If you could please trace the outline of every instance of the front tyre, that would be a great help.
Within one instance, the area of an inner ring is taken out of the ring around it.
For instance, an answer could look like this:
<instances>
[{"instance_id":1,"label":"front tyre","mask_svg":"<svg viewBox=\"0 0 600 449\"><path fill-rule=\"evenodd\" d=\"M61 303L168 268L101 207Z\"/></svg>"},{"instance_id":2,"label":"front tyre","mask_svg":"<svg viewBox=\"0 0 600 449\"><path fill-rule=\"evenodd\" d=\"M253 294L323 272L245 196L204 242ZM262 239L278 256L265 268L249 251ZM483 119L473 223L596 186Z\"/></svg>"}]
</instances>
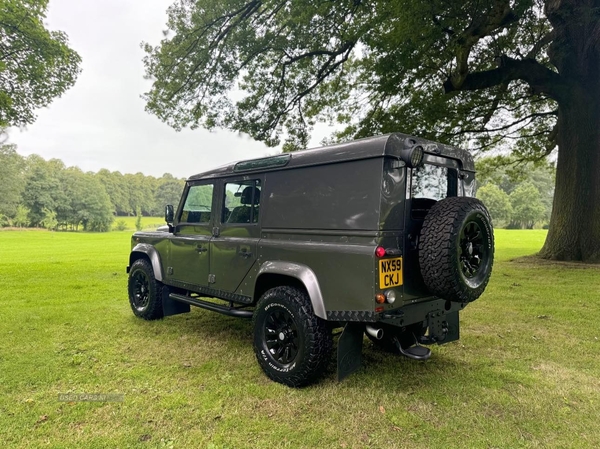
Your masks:
<instances>
[{"instance_id":1,"label":"front tyre","mask_svg":"<svg viewBox=\"0 0 600 449\"><path fill-rule=\"evenodd\" d=\"M253 317L254 337L253 347L259 364L267 376L273 380L291 387L301 387L312 382L323 373L330 359L332 347L331 331L326 322L315 316L309 299L306 293L294 287L282 286L270 289L260 298Z\"/></svg>"},{"instance_id":2,"label":"front tyre","mask_svg":"<svg viewBox=\"0 0 600 449\"><path fill-rule=\"evenodd\" d=\"M163 318L162 295L163 284L155 279L153 269L150 263L144 259L138 259L132 265L130 269L128 281L128 292L130 305L134 314L139 317L148 320L153 320Z\"/></svg>"}]
</instances>

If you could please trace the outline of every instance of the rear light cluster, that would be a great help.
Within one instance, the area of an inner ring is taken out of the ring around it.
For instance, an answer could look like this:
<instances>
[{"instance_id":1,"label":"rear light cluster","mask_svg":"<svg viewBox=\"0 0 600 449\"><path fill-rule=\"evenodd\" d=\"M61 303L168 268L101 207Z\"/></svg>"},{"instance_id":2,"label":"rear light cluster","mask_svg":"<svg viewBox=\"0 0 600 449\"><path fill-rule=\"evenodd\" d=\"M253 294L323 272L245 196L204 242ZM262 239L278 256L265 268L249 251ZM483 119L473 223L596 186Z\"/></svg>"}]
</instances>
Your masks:
<instances>
[{"instance_id":1,"label":"rear light cluster","mask_svg":"<svg viewBox=\"0 0 600 449\"><path fill-rule=\"evenodd\" d=\"M396 292L390 289L380 293L375 294L375 300L377 304L383 304L387 302L389 304L393 304L396 299ZM382 246L378 246L375 251L376 258L383 258L387 253L386 249ZM377 313L383 311L383 307L376 307L375 310Z\"/></svg>"},{"instance_id":2,"label":"rear light cluster","mask_svg":"<svg viewBox=\"0 0 600 449\"><path fill-rule=\"evenodd\" d=\"M375 299L378 304L383 304L386 302L390 304L394 303L396 299L396 292L390 289L382 293L378 293L375 295Z\"/></svg>"}]
</instances>

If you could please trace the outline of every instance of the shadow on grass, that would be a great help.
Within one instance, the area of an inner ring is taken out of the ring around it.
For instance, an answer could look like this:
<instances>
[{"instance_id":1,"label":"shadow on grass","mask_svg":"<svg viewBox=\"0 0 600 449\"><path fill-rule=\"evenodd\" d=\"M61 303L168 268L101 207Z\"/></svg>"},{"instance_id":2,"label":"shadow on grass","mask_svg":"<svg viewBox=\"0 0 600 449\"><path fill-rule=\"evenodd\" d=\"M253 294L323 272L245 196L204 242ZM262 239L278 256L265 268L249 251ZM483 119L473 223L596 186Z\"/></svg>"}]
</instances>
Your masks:
<instances>
[{"instance_id":1,"label":"shadow on grass","mask_svg":"<svg viewBox=\"0 0 600 449\"><path fill-rule=\"evenodd\" d=\"M323 377L315 384L306 388L333 387L347 389L364 389L366 385L376 383L378 388L382 388L392 392L399 393L417 389L424 389L439 393L448 389L448 385L460 383L462 388L475 389L494 386L484 379L499 379L496 367L489 363L475 363L444 354L440 346L431 346L433 353L431 359L425 362L417 362L396 354L388 353L376 347L366 337L363 343L363 366L355 373L338 385L336 378L336 354L338 337L334 337L334 348L330 362ZM245 360L244 364L256 363L252 346L253 332L251 320L234 318L199 309L192 309L192 313L169 317L154 323L132 318L135 323L136 332L142 333L142 338L155 340L155 346L162 341L166 344L172 344L182 339L209 348L217 347L218 351L202 348L210 353L206 356L226 366L233 372L240 368L235 359L224 360L233 353ZM522 383L522 379L508 377L502 383Z\"/></svg>"},{"instance_id":2,"label":"shadow on grass","mask_svg":"<svg viewBox=\"0 0 600 449\"><path fill-rule=\"evenodd\" d=\"M562 261L546 259L540 257L536 254L533 254L510 259L510 262L522 264L526 264L532 267L552 267L567 268L590 269L600 269L600 262L592 263L577 261Z\"/></svg>"}]
</instances>

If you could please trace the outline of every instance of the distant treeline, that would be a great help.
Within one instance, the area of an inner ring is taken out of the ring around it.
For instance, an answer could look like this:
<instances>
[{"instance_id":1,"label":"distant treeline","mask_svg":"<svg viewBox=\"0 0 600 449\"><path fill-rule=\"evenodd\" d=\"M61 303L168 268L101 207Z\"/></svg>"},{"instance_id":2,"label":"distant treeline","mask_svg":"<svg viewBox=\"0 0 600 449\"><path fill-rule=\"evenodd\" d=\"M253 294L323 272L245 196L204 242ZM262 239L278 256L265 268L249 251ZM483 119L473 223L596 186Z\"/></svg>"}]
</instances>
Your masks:
<instances>
[{"instance_id":1,"label":"distant treeline","mask_svg":"<svg viewBox=\"0 0 600 449\"><path fill-rule=\"evenodd\" d=\"M184 179L178 179L167 173L158 178L141 174L124 174L103 169L96 173L83 171L76 167L66 167L62 161L57 159L45 160L36 154L24 158L18 154L14 145L0 145L0 226L41 226L51 229L102 231L110 230L114 217L138 215L153 216L162 215L165 204L177 204L184 185Z\"/></svg>"},{"instance_id":2,"label":"distant treeline","mask_svg":"<svg viewBox=\"0 0 600 449\"><path fill-rule=\"evenodd\" d=\"M184 186L184 180L175 178L167 173L159 178L138 174L123 174L103 169L96 173L85 172L75 167L67 167L58 159L45 160L36 154L24 158L17 153L14 145L0 145L0 226L42 226L50 229L104 231L110 230L115 216L162 216L165 204L177 204ZM546 227L550 217L554 187L555 168L551 163L521 163L517 160L503 157L480 159L477 163L478 197L485 202L497 227L519 228Z\"/></svg>"},{"instance_id":3,"label":"distant treeline","mask_svg":"<svg viewBox=\"0 0 600 449\"><path fill-rule=\"evenodd\" d=\"M513 157L496 156L481 159L476 162L478 187L477 195L486 205L494 221L494 227L505 227L511 229L532 229L534 226L548 228L552 208L555 185L555 169L554 165L543 160L536 163L520 161Z\"/></svg>"}]
</instances>

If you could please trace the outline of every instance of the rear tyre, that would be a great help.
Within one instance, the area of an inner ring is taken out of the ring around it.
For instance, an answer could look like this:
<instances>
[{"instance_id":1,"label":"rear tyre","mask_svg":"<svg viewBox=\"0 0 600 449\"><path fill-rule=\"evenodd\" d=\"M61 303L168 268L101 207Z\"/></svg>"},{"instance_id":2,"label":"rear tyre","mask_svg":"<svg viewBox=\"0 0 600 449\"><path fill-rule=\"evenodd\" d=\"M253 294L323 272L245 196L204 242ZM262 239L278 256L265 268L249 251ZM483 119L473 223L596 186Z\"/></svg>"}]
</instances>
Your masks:
<instances>
[{"instance_id":1,"label":"rear tyre","mask_svg":"<svg viewBox=\"0 0 600 449\"><path fill-rule=\"evenodd\" d=\"M484 291L490 279L494 255L494 241L490 215L482 202L474 198L466 197L450 197L437 202L425 217L419 240L419 261L422 277L429 290L436 296L451 301L465 303L476 300Z\"/></svg>"},{"instance_id":2,"label":"rear tyre","mask_svg":"<svg viewBox=\"0 0 600 449\"><path fill-rule=\"evenodd\" d=\"M128 281L128 288L129 300L133 313L137 316L146 320L153 320L163 318L162 295L163 284L155 279L153 269L150 263L144 259L138 259L132 265L130 269Z\"/></svg>"},{"instance_id":3,"label":"rear tyre","mask_svg":"<svg viewBox=\"0 0 600 449\"><path fill-rule=\"evenodd\" d=\"M331 357L332 343L331 331L326 322L315 315L307 294L296 288L285 286L269 289L259 300L253 317L254 337L254 350L259 364L267 376L274 381L293 387L300 387L311 383L323 373Z\"/></svg>"}]
</instances>

